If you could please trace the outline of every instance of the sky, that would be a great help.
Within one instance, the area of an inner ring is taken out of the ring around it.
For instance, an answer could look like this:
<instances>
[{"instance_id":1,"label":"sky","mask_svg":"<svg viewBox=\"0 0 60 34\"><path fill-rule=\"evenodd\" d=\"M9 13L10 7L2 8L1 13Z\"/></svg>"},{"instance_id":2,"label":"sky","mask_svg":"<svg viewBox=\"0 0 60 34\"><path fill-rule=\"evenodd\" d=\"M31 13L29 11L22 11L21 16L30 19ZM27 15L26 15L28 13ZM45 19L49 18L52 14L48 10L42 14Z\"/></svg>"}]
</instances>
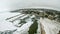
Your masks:
<instances>
[{"instance_id":1,"label":"sky","mask_svg":"<svg viewBox=\"0 0 60 34\"><path fill-rule=\"evenodd\" d=\"M34 7L45 7L57 9L60 9L60 0L0 0L0 12L3 11L7 11L19 9L23 8Z\"/></svg>"}]
</instances>

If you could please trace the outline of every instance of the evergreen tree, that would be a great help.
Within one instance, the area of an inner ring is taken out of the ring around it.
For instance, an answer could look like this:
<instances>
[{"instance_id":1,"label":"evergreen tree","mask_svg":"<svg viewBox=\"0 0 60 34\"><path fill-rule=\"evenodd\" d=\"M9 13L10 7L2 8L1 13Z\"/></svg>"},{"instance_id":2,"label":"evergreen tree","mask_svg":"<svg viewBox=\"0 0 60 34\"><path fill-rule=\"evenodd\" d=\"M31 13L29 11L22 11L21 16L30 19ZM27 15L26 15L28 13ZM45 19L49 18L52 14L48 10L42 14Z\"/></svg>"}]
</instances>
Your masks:
<instances>
[{"instance_id":1,"label":"evergreen tree","mask_svg":"<svg viewBox=\"0 0 60 34\"><path fill-rule=\"evenodd\" d=\"M33 18L33 23L29 28L29 29L28 33L31 34L37 33L38 25L37 20Z\"/></svg>"}]
</instances>

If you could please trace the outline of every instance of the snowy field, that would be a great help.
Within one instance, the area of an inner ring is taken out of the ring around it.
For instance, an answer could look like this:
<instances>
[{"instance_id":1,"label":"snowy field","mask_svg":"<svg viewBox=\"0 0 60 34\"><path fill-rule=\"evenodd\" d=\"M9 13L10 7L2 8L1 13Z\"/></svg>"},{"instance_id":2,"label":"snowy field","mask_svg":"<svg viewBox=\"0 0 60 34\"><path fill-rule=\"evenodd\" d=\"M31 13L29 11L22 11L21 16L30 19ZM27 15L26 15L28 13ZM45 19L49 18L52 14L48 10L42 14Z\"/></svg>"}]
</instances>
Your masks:
<instances>
[{"instance_id":1,"label":"snowy field","mask_svg":"<svg viewBox=\"0 0 60 34\"><path fill-rule=\"evenodd\" d=\"M12 13L6 12L4 13L0 13L0 31L11 30L17 29L18 30L13 33L14 34L28 34L29 27L33 22L32 23L31 19L28 19L26 24L25 24L21 27L20 28L13 26L16 25L19 21L18 19L15 23L14 21L14 24L10 23L11 22L4 20L7 18L18 14L20 13ZM45 29L46 34L55 34L59 33L60 27L60 23L57 22L53 20L50 20L46 18L42 19L42 17L39 22L38 20L38 27L37 34L40 34L41 33L40 26L40 22L44 27L44 31Z\"/></svg>"},{"instance_id":2,"label":"snowy field","mask_svg":"<svg viewBox=\"0 0 60 34\"><path fill-rule=\"evenodd\" d=\"M20 13L14 13L4 12L6 13L2 12L0 14L0 31L11 30L17 29L17 31L13 33L16 34L28 34L29 27L33 22L32 23L31 19L28 19L26 24L25 24L21 27L20 28L13 26L16 25L18 25L16 24L20 21L18 20L16 20L13 25L11 22L4 20L7 18L12 17L10 16L14 16ZM39 28L38 29L37 33L38 31L38 34L39 34L40 30L40 25L39 27L40 24L38 26Z\"/></svg>"}]
</instances>

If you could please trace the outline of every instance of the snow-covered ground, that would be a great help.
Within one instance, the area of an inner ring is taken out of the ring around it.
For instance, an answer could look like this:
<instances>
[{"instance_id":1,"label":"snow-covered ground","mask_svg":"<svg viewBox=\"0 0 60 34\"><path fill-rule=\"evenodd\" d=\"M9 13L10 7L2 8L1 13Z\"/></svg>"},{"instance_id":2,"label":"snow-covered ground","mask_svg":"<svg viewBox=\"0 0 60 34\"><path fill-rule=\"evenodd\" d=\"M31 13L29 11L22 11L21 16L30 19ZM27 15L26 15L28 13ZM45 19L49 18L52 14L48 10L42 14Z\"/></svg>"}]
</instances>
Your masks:
<instances>
[{"instance_id":1,"label":"snow-covered ground","mask_svg":"<svg viewBox=\"0 0 60 34\"><path fill-rule=\"evenodd\" d=\"M43 26L44 26L44 31L45 29L46 34L55 34L59 33L60 27L60 23L57 22L53 20L50 20L46 18L42 19L41 17L40 21Z\"/></svg>"},{"instance_id":2,"label":"snow-covered ground","mask_svg":"<svg viewBox=\"0 0 60 34\"><path fill-rule=\"evenodd\" d=\"M10 12L6 13L7 12L3 13L0 13L0 31L11 30L18 29L18 28L14 26L11 22L5 20L5 19L18 14L20 13L8 13ZM24 27L24 25L21 29L22 30L26 28L27 27L23 28ZM16 30L15 34L19 33L17 32ZM20 31L20 30L19 29L19 31Z\"/></svg>"},{"instance_id":3,"label":"snow-covered ground","mask_svg":"<svg viewBox=\"0 0 60 34\"><path fill-rule=\"evenodd\" d=\"M12 25L13 24L5 20L7 17L13 16L13 14L7 13L0 13L0 31L2 31L12 29L16 29L16 27Z\"/></svg>"},{"instance_id":4,"label":"snow-covered ground","mask_svg":"<svg viewBox=\"0 0 60 34\"><path fill-rule=\"evenodd\" d=\"M11 30L17 29L17 31L13 33L16 34L28 34L29 27L33 22L32 23L31 19L28 19L26 24L25 24L21 27L20 28L13 26L16 24L9 23L11 22L4 20L7 18L18 14L20 13L12 13L6 12L8 13L0 13L0 31ZM40 20L38 22L39 25L37 26L39 27L37 31L37 34L38 34L42 33L40 31L40 22L44 27L44 31L45 29L46 34L57 34L59 32L60 28L60 23L57 22L53 20L50 20L46 18L42 19L41 17ZM17 20L15 23L17 23L19 21Z\"/></svg>"},{"instance_id":5,"label":"snow-covered ground","mask_svg":"<svg viewBox=\"0 0 60 34\"><path fill-rule=\"evenodd\" d=\"M27 18L27 23L23 25L23 26L19 28L14 26L15 25L20 21L18 20L16 20L13 25L11 22L4 20L7 18L12 17L10 16L14 16L21 13L14 13L4 12L6 13L1 12L0 15L0 31L11 30L17 29L18 30L13 33L16 34L28 34L29 26L33 23L30 18L28 20ZM40 30L40 28L38 28L38 34L39 34ZM38 27L40 27L39 25ZM33 16L32 15L32 17L33 17Z\"/></svg>"}]
</instances>

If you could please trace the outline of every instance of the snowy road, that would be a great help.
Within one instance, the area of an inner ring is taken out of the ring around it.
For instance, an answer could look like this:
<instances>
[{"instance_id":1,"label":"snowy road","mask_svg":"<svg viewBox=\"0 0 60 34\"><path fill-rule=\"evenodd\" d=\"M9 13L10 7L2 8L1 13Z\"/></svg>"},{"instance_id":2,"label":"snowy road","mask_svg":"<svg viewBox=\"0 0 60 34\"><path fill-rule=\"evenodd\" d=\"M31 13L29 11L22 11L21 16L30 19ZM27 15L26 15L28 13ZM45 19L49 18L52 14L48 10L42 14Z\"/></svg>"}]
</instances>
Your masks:
<instances>
[{"instance_id":1,"label":"snowy road","mask_svg":"<svg viewBox=\"0 0 60 34\"><path fill-rule=\"evenodd\" d=\"M43 26L44 26L44 31L45 29L46 34L55 34L59 33L60 27L60 23L57 22L53 20L50 20L46 18L42 19L41 17L40 21Z\"/></svg>"}]
</instances>

